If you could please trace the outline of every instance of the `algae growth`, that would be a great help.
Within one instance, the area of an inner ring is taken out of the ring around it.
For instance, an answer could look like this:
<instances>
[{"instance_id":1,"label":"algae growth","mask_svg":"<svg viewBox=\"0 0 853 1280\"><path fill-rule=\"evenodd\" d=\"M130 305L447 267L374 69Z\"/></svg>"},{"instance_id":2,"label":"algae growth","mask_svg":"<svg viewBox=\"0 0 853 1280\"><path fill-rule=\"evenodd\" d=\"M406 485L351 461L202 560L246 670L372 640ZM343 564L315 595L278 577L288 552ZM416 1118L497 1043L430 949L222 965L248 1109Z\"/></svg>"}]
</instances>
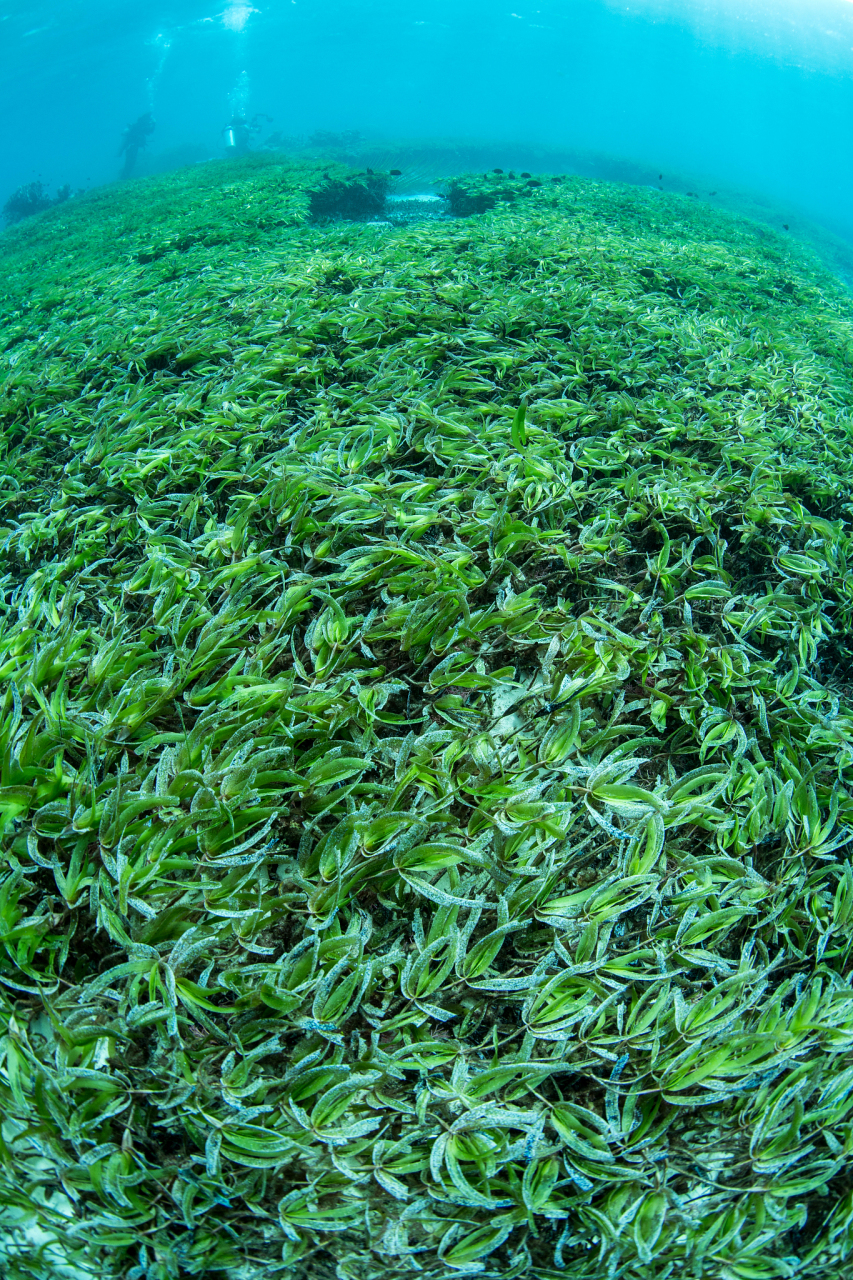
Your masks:
<instances>
[{"instance_id":1,"label":"algae growth","mask_svg":"<svg viewBox=\"0 0 853 1280\"><path fill-rule=\"evenodd\" d=\"M459 1276L598 1278L840 1276L853 1253L853 1122L851 578L853 310L810 254L757 226L674 196L582 181L455 179L456 197L495 206L481 215L398 227L310 221L312 194L348 176L268 160L210 166L77 200L3 236L0 680L3 850L0 927L3 1269L9 1278L80 1274L155 1280L188 1276L361 1280Z\"/></svg>"}]
</instances>

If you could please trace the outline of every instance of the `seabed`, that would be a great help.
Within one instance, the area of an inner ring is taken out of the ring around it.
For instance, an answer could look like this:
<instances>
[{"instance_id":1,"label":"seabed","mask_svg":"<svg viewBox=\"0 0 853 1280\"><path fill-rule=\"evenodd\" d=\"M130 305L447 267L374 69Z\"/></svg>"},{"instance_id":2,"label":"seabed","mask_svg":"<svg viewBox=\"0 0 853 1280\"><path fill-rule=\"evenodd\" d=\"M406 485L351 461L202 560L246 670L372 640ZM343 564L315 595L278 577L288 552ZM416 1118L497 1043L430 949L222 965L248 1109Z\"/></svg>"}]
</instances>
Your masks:
<instances>
[{"instance_id":1,"label":"seabed","mask_svg":"<svg viewBox=\"0 0 853 1280\"><path fill-rule=\"evenodd\" d=\"M839 1280L853 1254L853 1127L851 576L853 304L811 249L760 224L678 195L568 177L458 176L439 189L443 216L410 221L388 215L388 177L258 156L94 192L8 231L0 241L0 812L1 1256L9 1280L70 1275L370 1280L425 1276Z\"/></svg>"}]
</instances>

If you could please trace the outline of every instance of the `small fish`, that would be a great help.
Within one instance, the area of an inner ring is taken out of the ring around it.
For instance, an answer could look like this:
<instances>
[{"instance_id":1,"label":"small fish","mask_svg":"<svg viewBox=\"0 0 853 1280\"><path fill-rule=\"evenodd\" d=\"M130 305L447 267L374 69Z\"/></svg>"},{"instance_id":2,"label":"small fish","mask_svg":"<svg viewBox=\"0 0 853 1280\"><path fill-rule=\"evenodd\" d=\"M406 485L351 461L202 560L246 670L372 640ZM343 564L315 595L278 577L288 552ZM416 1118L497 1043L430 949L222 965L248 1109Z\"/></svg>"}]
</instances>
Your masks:
<instances>
[{"instance_id":1,"label":"small fish","mask_svg":"<svg viewBox=\"0 0 853 1280\"><path fill-rule=\"evenodd\" d=\"M717 195L717 191L713 191L709 193L709 197L710 195L712 197Z\"/></svg>"},{"instance_id":2,"label":"small fish","mask_svg":"<svg viewBox=\"0 0 853 1280\"><path fill-rule=\"evenodd\" d=\"M789 230L789 224L783 224L783 229L787 231Z\"/></svg>"},{"instance_id":3,"label":"small fish","mask_svg":"<svg viewBox=\"0 0 853 1280\"><path fill-rule=\"evenodd\" d=\"M502 175L504 173L503 169L499 168L492 169L494 174Z\"/></svg>"},{"instance_id":4,"label":"small fish","mask_svg":"<svg viewBox=\"0 0 853 1280\"><path fill-rule=\"evenodd\" d=\"M663 174L659 174L659 179L657 180L662 181L663 179Z\"/></svg>"},{"instance_id":5,"label":"small fish","mask_svg":"<svg viewBox=\"0 0 853 1280\"><path fill-rule=\"evenodd\" d=\"M390 176L395 176L393 177L401 176L402 171L398 169L390 169Z\"/></svg>"}]
</instances>

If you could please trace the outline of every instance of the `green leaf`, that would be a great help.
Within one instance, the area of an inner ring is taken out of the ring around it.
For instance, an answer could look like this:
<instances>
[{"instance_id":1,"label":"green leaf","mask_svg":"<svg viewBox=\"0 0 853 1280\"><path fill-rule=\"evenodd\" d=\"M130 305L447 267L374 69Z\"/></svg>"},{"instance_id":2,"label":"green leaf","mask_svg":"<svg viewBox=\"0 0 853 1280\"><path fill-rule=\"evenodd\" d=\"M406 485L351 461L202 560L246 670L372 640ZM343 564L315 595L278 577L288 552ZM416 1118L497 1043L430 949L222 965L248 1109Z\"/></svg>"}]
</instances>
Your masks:
<instances>
[{"instance_id":1,"label":"green leaf","mask_svg":"<svg viewBox=\"0 0 853 1280\"><path fill-rule=\"evenodd\" d=\"M518 449L524 449L527 445L526 416L526 406L523 401L519 406L513 418L511 429L511 436L512 444Z\"/></svg>"},{"instance_id":2,"label":"green leaf","mask_svg":"<svg viewBox=\"0 0 853 1280\"><path fill-rule=\"evenodd\" d=\"M362 759L347 757L341 757L330 760L317 760L308 771L307 778L308 785L312 788L323 786L337 785L349 778L359 775L369 768L369 762Z\"/></svg>"}]
</instances>

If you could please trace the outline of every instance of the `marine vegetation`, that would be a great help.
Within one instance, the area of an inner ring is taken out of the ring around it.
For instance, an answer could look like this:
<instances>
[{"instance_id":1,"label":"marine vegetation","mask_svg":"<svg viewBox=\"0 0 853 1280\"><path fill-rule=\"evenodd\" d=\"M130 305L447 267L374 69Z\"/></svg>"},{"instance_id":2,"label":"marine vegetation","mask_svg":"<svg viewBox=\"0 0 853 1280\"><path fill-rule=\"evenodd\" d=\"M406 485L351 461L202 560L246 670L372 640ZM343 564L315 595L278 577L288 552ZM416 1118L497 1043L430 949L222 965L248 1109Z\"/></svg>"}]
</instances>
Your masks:
<instances>
[{"instance_id":1,"label":"marine vegetation","mask_svg":"<svg viewBox=\"0 0 853 1280\"><path fill-rule=\"evenodd\" d=\"M528 174L521 179L515 179L515 175L504 175L502 170L494 170L492 174L476 175L465 175L449 180L443 189L451 212L458 217L485 213L501 203L514 203L521 197L529 195L542 186L542 182Z\"/></svg>"},{"instance_id":2,"label":"marine vegetation","mask_svg":"<svg viewBox=\"0 0 853 1280\"><path fill-rule=\"evenodd\" d=\"M0 211L7 225L13 225L36 214L47 210L68 200L72 194L71 188L68 184L58 189L55 196L50 196L48 189L39 179L17 188L8 198Z\"/></svg>"},{"instance_id":3,"label":"marine vegetation","mask_svg":"<svg viewBox=\"0 0 853 1280\"><path fill-rule=\"evenodd\" d=\"M541 1280L840 1278L853 1260L853 839L852 304L818 260L792 240L684 197L568 178L476 216L397 226L311 222L309 194L326 171L249 159L95 193L2 237L0 535L0 1060L2 1269L11 1280L78 1274L126 1280L531 1277Z\"/></svg>"},{"instance_id":4,"label":"marine vegetation","mask_svg":"<svg viewBox=\"0 0 853 1280\"><path fill-rule=\"evenodd\" d=\"M316 220L323 220L341 218L356 221L382 217L386 210L386 200L390 181L388 175L375 173L371 171L354 176L334 177L325 175L322 183L309 192L311 216Z\"/></svg>"}]
</instances>

